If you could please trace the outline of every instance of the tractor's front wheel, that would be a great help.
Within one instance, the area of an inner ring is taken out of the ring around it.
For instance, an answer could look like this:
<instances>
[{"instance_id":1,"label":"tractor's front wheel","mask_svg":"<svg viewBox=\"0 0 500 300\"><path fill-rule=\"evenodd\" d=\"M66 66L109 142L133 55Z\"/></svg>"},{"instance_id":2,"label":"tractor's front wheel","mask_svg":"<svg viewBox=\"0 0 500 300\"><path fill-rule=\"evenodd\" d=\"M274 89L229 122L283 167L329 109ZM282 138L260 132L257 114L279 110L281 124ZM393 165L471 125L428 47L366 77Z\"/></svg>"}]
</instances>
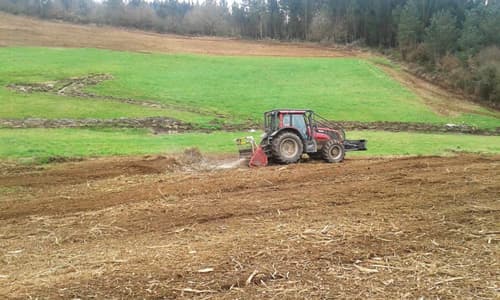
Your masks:
<instances>
[{"instance_id":1,"label":"tractor's front wheel","mask_svg":"<svg viewBox=\"0 0 500 300\"><path fill-rule=\"evenodd\" d=\"M344 159L345 154L345 150L343 145L337 141L333 140L330 140L323 146L322 151L322 156L324 160L330 163L335 163L342 162Z\"/></svg>"},{"instance_id":2,"label":"tractor's front wheel","mask_svg":"<svg viewBox=\"0 0 500 300\"><path fill-rule=\"evenodd\" d=\"M303 146L302 141L297 135L291 132L284 132L275 137L272 141L272 155L275 160L279 163L288 164L297 162L300 158L302 154L303 150Z\"/></svg>"}]
</instances>

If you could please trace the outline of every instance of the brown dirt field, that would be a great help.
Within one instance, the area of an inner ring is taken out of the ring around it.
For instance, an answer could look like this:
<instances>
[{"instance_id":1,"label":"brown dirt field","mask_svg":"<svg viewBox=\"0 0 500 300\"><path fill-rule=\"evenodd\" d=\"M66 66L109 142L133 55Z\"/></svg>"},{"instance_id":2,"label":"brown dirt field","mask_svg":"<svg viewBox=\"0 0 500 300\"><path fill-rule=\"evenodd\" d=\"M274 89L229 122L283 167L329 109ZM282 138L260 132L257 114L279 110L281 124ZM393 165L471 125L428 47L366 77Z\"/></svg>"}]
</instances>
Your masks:
<instances>
[{"instance_id":1,"label":"brown dirt field","mask_svg":"<svg viewBox=\"0 0 500 300\"><path fill-rule=\"evenodd\" d=\"M0 176L0 296L7 298L206 298L227 299L356 298L360 299L427 298L499 298L500 156L461 155L453 157L420 157L347 160L341 164L312 163L262 168L201 171L181 170L176 159L165 157L112 158L59 164L43 167L5 165Z\"/></svg>"},{"instance_id":2,"label":"brown dirt field","mask_svg":"<svg viewBox=\"0 0 500 300\"><path fill-rule=\"evenodd\" d=\"M219 55L245 55L268 56L330 57L356 56L357 51L321 47L311 43L302 43L260 42L226 38L204 37L191 37L168 34L159 34L136 30L124 29L106 26L84 25L78 25L62 22L47 21L15 15L0 13L0 46L34 46L57 47L71 47L75 48L86 47L128 51L174 53L189 53Z\"/></svg>"}]
</instances>

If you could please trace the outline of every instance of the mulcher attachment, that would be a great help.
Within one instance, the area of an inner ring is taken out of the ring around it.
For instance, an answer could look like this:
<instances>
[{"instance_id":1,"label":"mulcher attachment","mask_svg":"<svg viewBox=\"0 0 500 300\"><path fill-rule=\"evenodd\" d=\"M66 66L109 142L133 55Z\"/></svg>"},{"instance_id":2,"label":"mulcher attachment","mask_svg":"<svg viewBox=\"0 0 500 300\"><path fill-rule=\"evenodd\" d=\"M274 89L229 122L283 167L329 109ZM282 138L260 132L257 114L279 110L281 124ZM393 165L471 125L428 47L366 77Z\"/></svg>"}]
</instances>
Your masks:
<instances>
[{"instance_id":1,"label":"mulcher attachment","mask_svg":"<svg viewBox=\"0 0 500 300\"><path fill-rule=\"evenodd\" d=\"M256 167L267 166L268 162L267 156L262 147L256 144L255 139L251 136L246 136L248 137L240 138L236 139L236 143L238 147L240 158L240 160L245 162L250 167Z\"/></svg>"}]
</instances>

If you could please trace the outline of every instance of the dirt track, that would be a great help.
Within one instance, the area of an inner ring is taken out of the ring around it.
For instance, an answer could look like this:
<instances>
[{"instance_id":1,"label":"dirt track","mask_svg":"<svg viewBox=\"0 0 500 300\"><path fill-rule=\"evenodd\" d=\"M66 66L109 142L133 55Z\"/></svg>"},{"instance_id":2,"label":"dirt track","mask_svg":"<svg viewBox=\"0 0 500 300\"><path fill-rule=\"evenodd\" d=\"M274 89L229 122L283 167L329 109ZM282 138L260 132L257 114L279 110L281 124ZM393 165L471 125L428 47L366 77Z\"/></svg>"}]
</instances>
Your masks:
<instances>
[{"instance_id":1,"label":"dirt track","mask_svg":"<svg viewBox=\"0 0 500 300\"><path fill-rule=\"evenodd\" d=\"M18 298L36 297L65 298L140 298L205 297L224 298L420 298L494 298L499 296L500 157L466 155L454 157L432 157L348 160L338 165L315 163L254 169L186 171L178 160L163 157L108 159L59 164L46 168L4 166L0 180L0 296Z\"/></svg>"}]
</instances>

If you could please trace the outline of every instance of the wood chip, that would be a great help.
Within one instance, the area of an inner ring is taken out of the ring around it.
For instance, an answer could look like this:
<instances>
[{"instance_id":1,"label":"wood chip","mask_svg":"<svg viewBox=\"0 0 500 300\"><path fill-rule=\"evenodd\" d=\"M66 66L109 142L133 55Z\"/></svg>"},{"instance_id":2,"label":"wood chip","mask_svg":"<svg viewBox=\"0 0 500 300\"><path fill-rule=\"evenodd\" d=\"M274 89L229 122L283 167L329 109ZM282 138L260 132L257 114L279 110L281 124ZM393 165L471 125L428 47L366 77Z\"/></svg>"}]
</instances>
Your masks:
<instances>
[{"instance_id":1,"label":"wood chip","mask_svg":"<svg viewBox=\"0 0 500 300\"><path fill-rule=\"evenodd\" d=\"M254 270L251 274L247 279L245 283L246 286L247 284L247 286L251 284L253 279L255 276L256 275L258 274L258 270Z\"/></svg>"},{"instance_id":2,"label":"wood chip","mask_svg":"<svg viewBox=\"0 0 500 300\"><path fill-rule=\"evenodd\" d=\"M204 268L197 271L199 273L206 273L213 272L214 270L213 268L207 267L209 268Z\"/></svg>"},{"instance_id":3,"label":"wood chip","mask_svg":"<svg viewBox=\"0 0 500 300\"><path fill-rule=\"evenodd\" d=\"M215 293L218 291L212 290L202 290L187 288L185 288L180 291L184 292L193 293L199 294L206 293Z\"/></svg>"},{"instance_id":4,"label":"wood chip","mask_svg":"<svg viewBox=\"0 0 500 300\"><path fill-rule=\"evenodd\" d=\"M437 285L449 282L460 280L464 279L464 277L452 277L454 278L450 278L436 282L435 285Z\"/></svg>"},{"instance_id":5,"label":"wood chip","mask_svg":"<svg viewBox=\"0 0 500 300\"><path fill-rule=\"evenodd\" d=\"M164 248L170 247L172 245L154 245L152 246L146 246L145 248L149 249Z\"/></svg>"},{"instance_id":6,"label":"wood chip","mask_svg":"<svg viewBox=\"0 0 500 300\"><path fill-rule=\"evenodd\" d=\"M330 225L326 225L320 232L323 234L327 234L329 230Z\"/></svg>"},{"instance_id":7,"label":"wood chip","mask_svg":"<svg viewBox=\"0 0 500 300\"><path fill-rule=\"evenodd\" d=\"M176 233L180 233L182 232L192 230L189 228L182 228L175 230L172 232Z\"/></svg>"},{"instance_id":8,"label":"wood chip","mask_svg":"<svg viewBox=\"0 0 500 300\"><path fill-rule=\"evenodd\" d=\"M380 272L376 269L371 269L367 268L354 264L354 267L358 269L360 271L364 273L377 273Z\"/></svg>"}]
</instances>

